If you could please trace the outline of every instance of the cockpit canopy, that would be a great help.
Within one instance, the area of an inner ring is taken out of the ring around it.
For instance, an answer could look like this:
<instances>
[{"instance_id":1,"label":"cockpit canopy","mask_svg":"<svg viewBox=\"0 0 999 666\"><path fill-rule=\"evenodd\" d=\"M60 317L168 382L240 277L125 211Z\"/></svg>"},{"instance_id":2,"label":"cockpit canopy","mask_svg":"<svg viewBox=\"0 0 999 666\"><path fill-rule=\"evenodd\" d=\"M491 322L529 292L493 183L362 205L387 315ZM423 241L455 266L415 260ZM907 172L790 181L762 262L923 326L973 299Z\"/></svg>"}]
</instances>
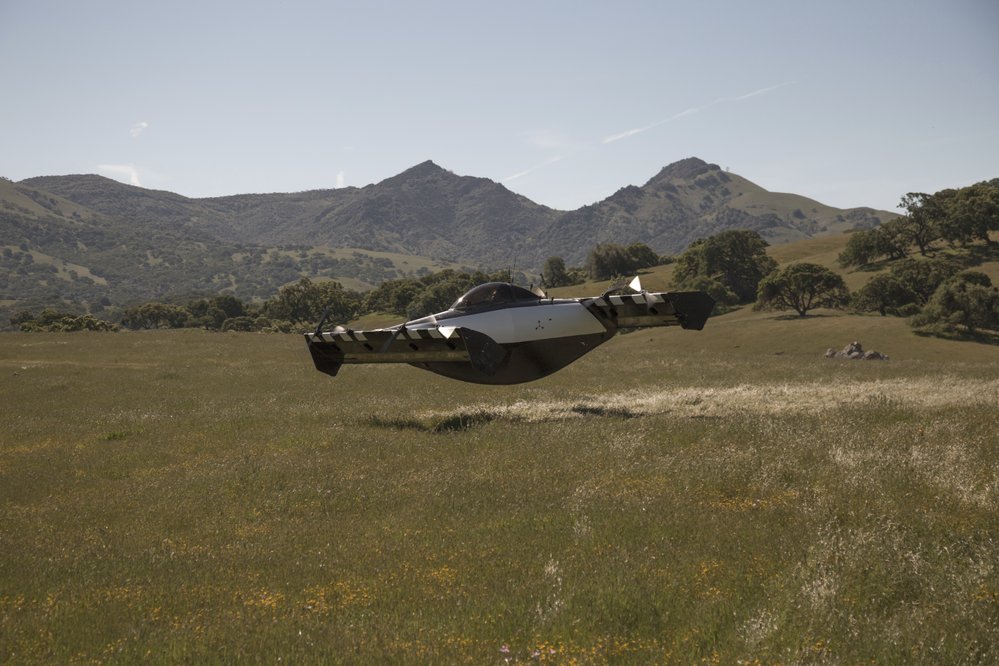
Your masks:
<instances>
[{"instance_id":1,"label":"cockpit canopy","mask_svg":"<svg viewBox=\"0 0 999 666\"><path fill-rule=\"evenodd\" d=\"M504 282L490 282L475 287L464 294L451 305L452 310L467 310L476 308L531 300L535 301L539 300L539 296L524 288Z\"/></svg>"}]
</instances>

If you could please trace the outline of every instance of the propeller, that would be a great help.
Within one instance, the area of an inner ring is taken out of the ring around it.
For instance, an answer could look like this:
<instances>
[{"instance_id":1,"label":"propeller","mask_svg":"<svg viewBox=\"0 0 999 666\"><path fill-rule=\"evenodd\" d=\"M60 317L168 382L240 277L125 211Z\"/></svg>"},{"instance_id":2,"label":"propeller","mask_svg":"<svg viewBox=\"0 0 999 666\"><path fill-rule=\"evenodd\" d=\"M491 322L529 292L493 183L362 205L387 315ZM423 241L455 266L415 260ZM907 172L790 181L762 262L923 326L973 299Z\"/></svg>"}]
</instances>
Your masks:
<instances>
[{"instance_id":1,"label":"propeller","mask_svg":"<svg viewBox=\"0 0 999 666\"><path fill-rule=\"evenodd\" d=\"M323 325L324 325L328 317L330 311L330 307L327 307L323 312L322 316L317 326L315 331L314 336L318 337L321 334Z\"/></svg>"},{"instance_id":2,"label":"propeller","mask_svg":"<svg viewBox=\"0 0 999 666\"><path fill-rule=\"evenodd\" d=\"M392 334L379 349L379 353L383 353L387 352L393 342L397 339L399 335L406 331L406 324L404 323L394 328Z\"/></svg>"}]
</instances>

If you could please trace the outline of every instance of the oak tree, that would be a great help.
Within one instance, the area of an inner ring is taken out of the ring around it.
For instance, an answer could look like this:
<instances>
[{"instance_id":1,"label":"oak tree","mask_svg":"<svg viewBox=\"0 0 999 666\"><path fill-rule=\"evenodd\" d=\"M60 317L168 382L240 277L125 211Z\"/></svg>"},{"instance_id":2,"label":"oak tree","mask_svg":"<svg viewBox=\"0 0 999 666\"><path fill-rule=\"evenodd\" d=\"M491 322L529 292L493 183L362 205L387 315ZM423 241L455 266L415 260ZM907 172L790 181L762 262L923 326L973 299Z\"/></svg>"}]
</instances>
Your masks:
<instances>
[{"instance_id":1,"label":"oak tree","mask_svg":"<svg viewBox=\"0 0 999 666\"><path fill-rule=\"evenodd\" d=\"M809 310L817 308L838 308L843 306L849 301L849 292L842 278L827 268L813 263L799 263L789 265L770 274L760 281L757 294L757 308L761 309L780 310L793 309L803 318Z\"/></svg>"}]
</instances>

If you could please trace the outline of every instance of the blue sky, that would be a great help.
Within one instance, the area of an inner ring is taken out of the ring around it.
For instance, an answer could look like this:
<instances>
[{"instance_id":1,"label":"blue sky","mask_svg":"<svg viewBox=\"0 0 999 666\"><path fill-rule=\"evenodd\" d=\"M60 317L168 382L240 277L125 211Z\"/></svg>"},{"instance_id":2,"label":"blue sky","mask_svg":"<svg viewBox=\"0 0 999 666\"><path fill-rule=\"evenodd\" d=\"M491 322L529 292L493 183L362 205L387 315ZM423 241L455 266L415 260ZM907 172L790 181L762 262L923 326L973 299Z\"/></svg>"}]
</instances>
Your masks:
<instances>
[{"instance_id":1,"label":"blue sky","mask_svg":"<svg viewBox=\"0 0 999 666\"><path fill-rule=\"evenodd\" d=\"M354 186L378 182L428 158L458 174L491 178L539 203L566 210L598 201L627 184L641 185L672 161L696 155L773 190L802 194L832 205L893 209L904 192L941 190L999 176L999 3L994 0L817 1L499 2L208 2L0 0L0 175L17 180L38 175L93 173L194 197Z\"/></svg>"}]
</instances>

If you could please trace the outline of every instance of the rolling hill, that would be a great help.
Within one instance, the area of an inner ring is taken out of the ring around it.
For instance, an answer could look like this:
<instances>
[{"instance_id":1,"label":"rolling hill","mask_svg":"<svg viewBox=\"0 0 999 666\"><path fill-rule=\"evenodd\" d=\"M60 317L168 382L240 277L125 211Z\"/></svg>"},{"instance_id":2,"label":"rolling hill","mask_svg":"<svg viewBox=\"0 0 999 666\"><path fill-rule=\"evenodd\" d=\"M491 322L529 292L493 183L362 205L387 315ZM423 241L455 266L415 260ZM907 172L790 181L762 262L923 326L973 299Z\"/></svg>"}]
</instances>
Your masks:
<instances>
[{"instance_id":1,"label":"rolling hill","mask_svg":"<svg viewBox=\"0 0 999 666\"><path fill-rule=\"evenodd\" d=\"M836 209L793 194L771 193L744 178L694 157L668 165L642 186L627 186L604 200L571 212L541 206L489 179L457 175L428 160L378 183L363 187L194 199L174 193L130 186L96 175L44 176L19 181L0 180L0 308L69 307L95 312L152 299L225 292L250 300L269 297L282 285L302 276L336 278L351 288L364 289L388 279L446 267L499 268L515 266L532 272L549 256L560 255L571 265L581 263L596 242L646 243L659 253L676 253L694 240L728 228L750 228L775 244L875 226L894 214L867 208Z\"/></svg>"}]
</instances>

